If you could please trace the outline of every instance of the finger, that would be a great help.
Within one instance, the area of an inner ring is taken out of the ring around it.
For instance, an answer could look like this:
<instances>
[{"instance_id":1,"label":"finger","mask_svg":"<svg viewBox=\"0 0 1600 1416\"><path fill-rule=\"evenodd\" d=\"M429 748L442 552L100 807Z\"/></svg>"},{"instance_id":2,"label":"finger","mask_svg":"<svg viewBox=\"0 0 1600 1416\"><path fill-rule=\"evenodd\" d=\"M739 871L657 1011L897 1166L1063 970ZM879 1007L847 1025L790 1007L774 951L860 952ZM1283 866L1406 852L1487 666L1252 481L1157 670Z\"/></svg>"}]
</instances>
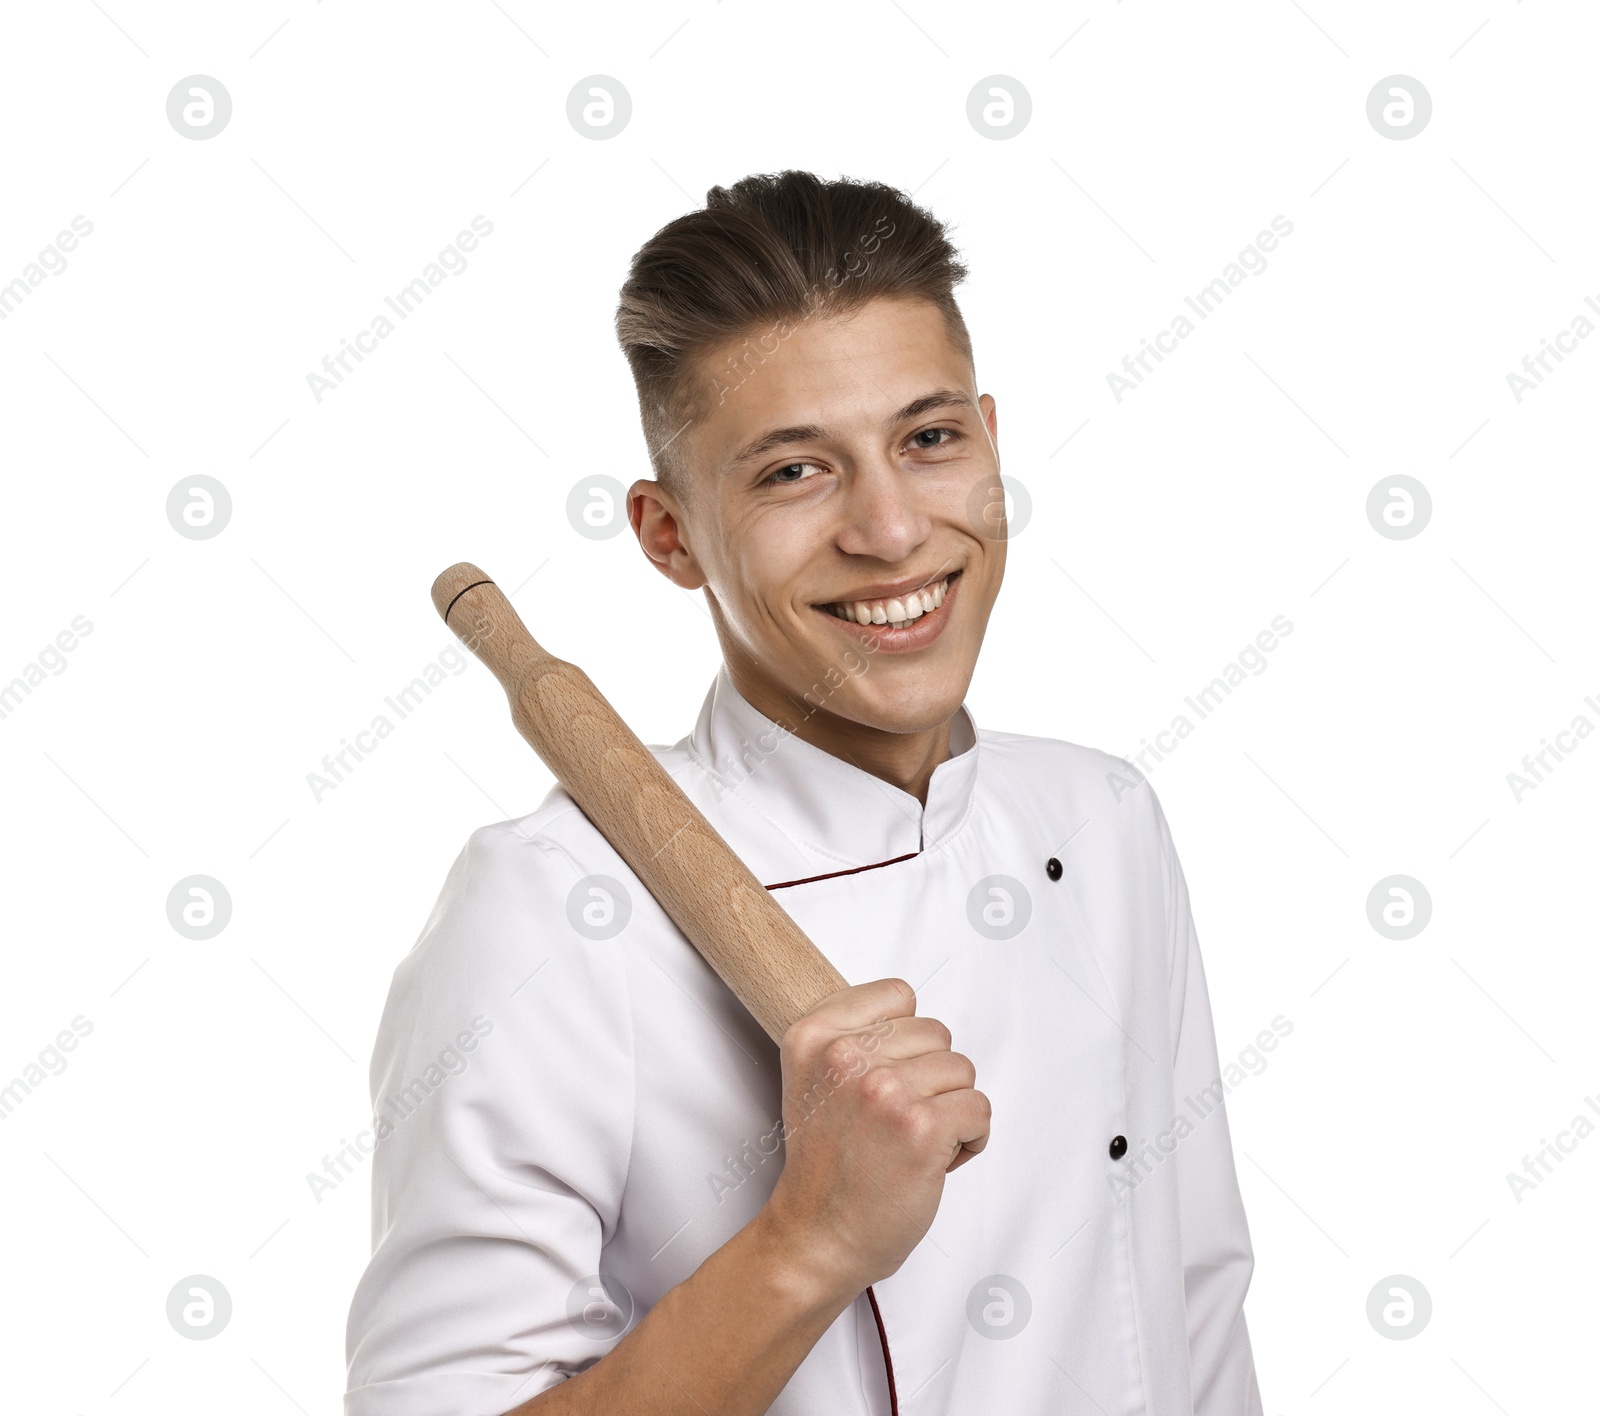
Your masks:
<instances>
[{"instance_id":1,"label":"finger","mask_svg":"<svg viewBox=\"0 0 1600 1416\"><path fill-rule=\"evenodd\" d=\"M949 1052L952 1040L948 1027L938 1019L913 1016L884 1018L850 1034L851 1041L860 1052L874 1060L898 1060L914 1058L931 1052Z\"/></svg>"},{"instance_id":2,"label":"finger","mask_svg":"<svg viewBox=\"0 0 1600 1416\"><path fill-rule=\"evenodd\" d=\"M981 1091L967 1089L947 1092L930 1098L927 1104L933 1110L943 1137L950 1147L951 1159L945 1170L952 1171L986 1148L990 1134L990 1102Z\"/></svg>"},{"instance_id":3,"label":"finger","mask_svg":"<svg viewBox=\"0 0 1600 1416\"><path fill-rule=\"evenodd\" d=\"M958 1148L956 1156L946 1168L946 1174L951 1173L962 1166L980 1152L963 1146Z\"/></svg>"},{"instance_id":4,"label":"finger","mask_svg":"<svg viewBox=\"0 0 1600 1416\"><path fill-rule=\"evenodd\" d=\"M972 1061L961 1054L940 1049L889 1064L902 1084L916 1100L929 1100L947 1093L969 1091L974 1087L976 1073Z\"/></svg>"},{"instance_id":5,"label":"finger","mask_svg":"<svg viewBox=\"0 0 1600 1416\"><path fill-rule=\"evenodd\" d=\"M843 989L826 997L793 1025L804 1028L810 1033L818 1035L864 1030L884 1020L908 1017L914 1014L916 1005L915 991L903 978L885 978Z\"/></svg>"}]
</instances>

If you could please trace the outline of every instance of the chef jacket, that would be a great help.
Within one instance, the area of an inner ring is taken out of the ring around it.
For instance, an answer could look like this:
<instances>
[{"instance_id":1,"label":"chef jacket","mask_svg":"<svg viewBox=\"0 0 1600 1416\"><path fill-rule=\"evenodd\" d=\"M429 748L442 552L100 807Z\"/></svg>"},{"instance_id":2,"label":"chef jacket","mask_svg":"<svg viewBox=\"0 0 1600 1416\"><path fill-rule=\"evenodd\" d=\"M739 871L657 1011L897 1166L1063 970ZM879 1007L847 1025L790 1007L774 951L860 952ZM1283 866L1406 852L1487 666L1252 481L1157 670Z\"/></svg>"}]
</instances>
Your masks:
<instances>
[{"instance_id":1,"label":"chef jacket","mask_svg":"<svg viewBox=\"0 0 1600 1416\"><path fill-rule=\"evenodd\" d=\"M993 1106L988 1148L948 1177L934 1223L896 1273L874 1284L834 1320L769 1409L773 1416L1258 1416L1262 1409L1243 1306L1254 1262L1235 1171L1208 997L1184 874L1153 788L1128 761L1070 742L979 729L964 706L952 723L951 756L933 770L925 802L776 725L737 692L724 665L688 738L652 753L851 985L896 975L916 988L918 1013L943 1020ZM396 967L373 1053L372 1253L348 1314L346 1416L498 1416L600 1360L659 1299L758 1214L783 1165L779 1050L560 787L532 814L471 833L416 944Z\"/></svg>"}]
</instances>

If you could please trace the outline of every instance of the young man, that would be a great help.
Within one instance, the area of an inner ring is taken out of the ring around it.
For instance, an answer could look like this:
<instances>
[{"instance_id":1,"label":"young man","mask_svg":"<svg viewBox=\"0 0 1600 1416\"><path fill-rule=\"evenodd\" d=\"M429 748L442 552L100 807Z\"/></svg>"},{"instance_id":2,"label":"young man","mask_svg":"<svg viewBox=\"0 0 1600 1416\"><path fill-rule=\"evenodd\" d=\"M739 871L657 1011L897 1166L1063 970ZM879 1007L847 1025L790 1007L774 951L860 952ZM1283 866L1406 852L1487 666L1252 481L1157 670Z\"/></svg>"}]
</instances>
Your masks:
<instances>
[{"instance_id":1,"label":"young man","mask_svg":"<svg viewBox=\"0 0 1600 1416\"><path fill-rule=\"evenodd\" d=\"M473 832L418 943L397 968L375 1051L374 1253L349 1313L347 1416L691 1416L979 1416L1260 1415L1243 1303L1254 1263L1233 1162L1209 1004L1184 876L1154 792L1129 763L1089 747L980 729L962 704L1006 563L994 398L977 392L969 339L951 291L965 272L939 223L891 188L788 172L711 190L707 208L670 223L636 255L617 317L657 475L630 488L630 520L646 556L675 586L704 591L725 658L692 733L658 755L680 786L850 982L772 1044L560 788L534 814ZM1043 652L1057 652L1045 607L1031 606Z\"/></svg>"}]
</instances>

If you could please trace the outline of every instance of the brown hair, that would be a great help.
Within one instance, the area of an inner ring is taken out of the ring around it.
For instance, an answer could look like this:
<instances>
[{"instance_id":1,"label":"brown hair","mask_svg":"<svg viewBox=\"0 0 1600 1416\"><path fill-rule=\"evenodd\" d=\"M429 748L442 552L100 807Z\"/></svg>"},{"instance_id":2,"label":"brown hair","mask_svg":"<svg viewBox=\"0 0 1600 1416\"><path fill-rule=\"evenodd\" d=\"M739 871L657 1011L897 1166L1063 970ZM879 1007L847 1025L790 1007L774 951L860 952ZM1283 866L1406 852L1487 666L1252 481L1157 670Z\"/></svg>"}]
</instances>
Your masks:
<instances>
[{"instance_id":1,"label":"brown hair","mask_svg":"<svg viewBox=\"0 0 1600 1416\"><path fill-rule=\"evenodd\" d=\"M881 183L848 179L824 181L808 171L788 170L709 189L705 208L670 221L637 251L620 292L615 329L636 383L643 429L656 478L682 500L688 488L679 435L731 392L795 326L815 315L846 315L875 298L921 298L940 308L953 344L970 363L971 339L952 292L967 271L940 222L900 191ZM712 374L709 388L696 374L699 356L743 334L746 353ZM748 337L761 330L756 346Z\"/></svg>"}]
</instances>

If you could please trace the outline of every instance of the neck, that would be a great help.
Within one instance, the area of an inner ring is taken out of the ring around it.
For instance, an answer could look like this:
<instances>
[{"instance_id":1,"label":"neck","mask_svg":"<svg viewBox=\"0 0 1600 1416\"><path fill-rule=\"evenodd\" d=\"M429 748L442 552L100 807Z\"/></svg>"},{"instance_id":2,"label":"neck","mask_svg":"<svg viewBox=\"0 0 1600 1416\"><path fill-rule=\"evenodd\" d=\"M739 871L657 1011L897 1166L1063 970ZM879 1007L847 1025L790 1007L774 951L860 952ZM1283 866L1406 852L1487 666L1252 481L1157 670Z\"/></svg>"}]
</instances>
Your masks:
<instances>
[{"instance_id":1,"label":"neck","mask_svg":"<svg viewBox=\"0 0 1600 1416\"><path fill-rule=\"evenodd\" d=\"M903 790L926 806L928 785L935 769L950 757L951 723L949 719L930 729L900 733L871 727L793 698L777 686L746 674L742 666L728 661L729 675L738 691L757 710L804 741Z\"/></svg>"}]
</instances>

